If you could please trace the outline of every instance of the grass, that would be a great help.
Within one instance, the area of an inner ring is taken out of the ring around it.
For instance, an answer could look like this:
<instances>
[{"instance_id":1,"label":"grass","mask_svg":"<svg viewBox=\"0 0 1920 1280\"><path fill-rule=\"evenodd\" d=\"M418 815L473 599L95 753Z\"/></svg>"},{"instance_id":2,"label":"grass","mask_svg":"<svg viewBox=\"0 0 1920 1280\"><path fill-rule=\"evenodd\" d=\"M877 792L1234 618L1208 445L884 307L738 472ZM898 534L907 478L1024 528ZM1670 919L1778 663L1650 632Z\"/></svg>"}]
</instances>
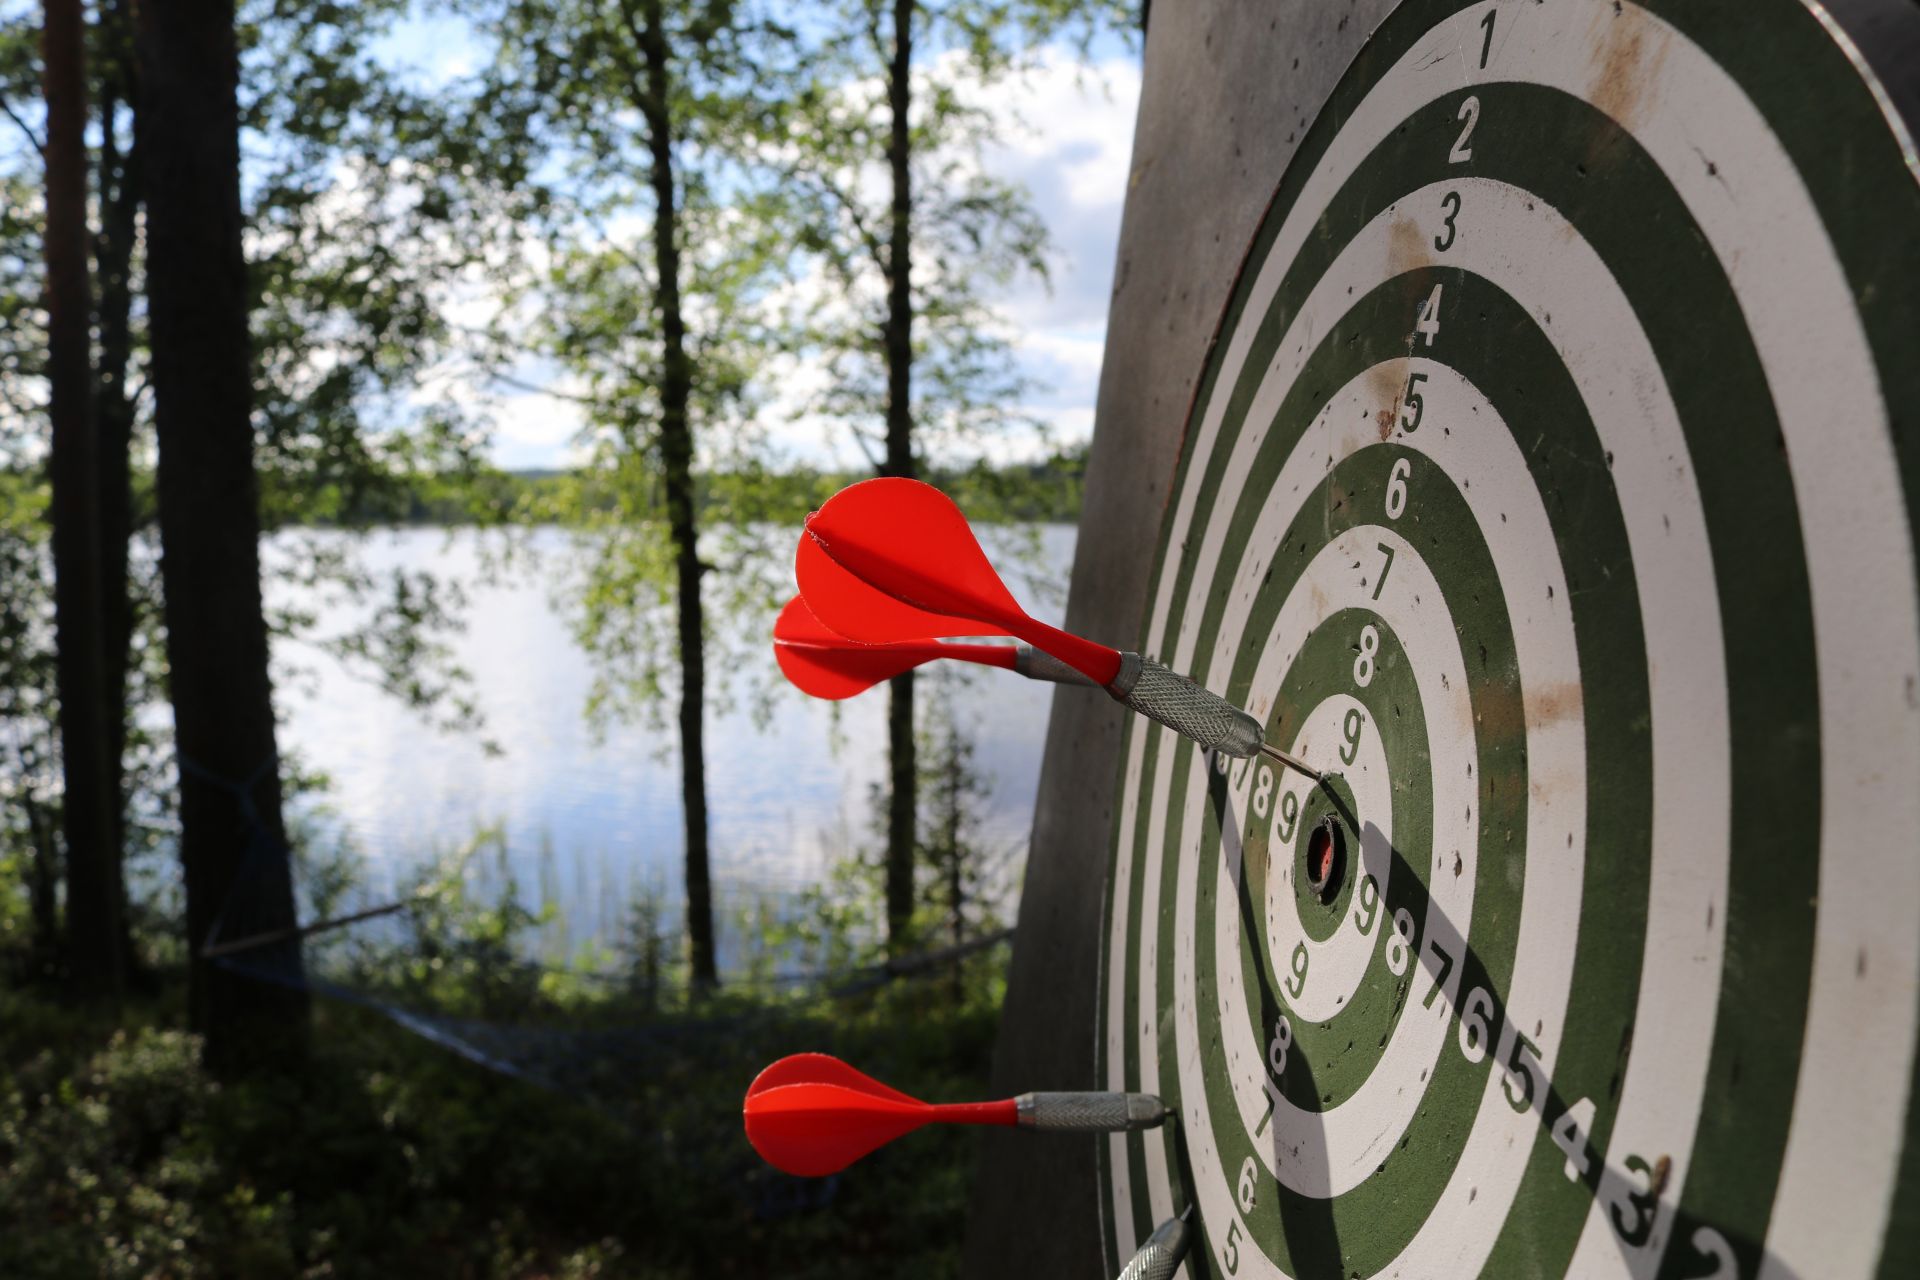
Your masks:
<instances>
[{"instance_id":1,"label":"grass","mask_svg":"<svg viewBox=\"0 0 1920 1280\"><path fill-rule=\"evenodd\" d=\"M316 1001L313 1058L298 1074L223 1086L204 1073L178 1001L163 999L104 1014L32 988L0 989L0 1274L9 1277L622 1277L935 1277L955 1275L977 1137L975 1130L930 1130L875 1154L832 1181L792 1180L763 1166L740 1132L739 1103L752 1074L776 1056L809 1048L837 1052L897 1086L933 1099L982 1096L997 1016L997 972L985 973L960 998L941 979L901 983L858 1002L824 1006L732 995L723 1006L734 1018L716 1032L681 1027L644 1060L596 1063L592 1086L562 1094L485 1071L360 1008ZM627 1017L613 995L586 1019L605 1025Z\"/></svg>"}]
</instances>

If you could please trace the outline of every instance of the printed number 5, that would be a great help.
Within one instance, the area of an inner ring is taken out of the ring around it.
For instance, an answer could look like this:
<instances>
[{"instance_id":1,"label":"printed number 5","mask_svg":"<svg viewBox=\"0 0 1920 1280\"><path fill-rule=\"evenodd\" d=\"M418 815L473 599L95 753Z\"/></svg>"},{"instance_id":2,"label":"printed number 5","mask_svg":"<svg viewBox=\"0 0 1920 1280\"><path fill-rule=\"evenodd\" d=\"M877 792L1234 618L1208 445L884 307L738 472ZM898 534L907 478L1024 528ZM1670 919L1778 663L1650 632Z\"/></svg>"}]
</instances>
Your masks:
<instances>
[{"instance_id":1,"label":"printed number 5","mask_svg":"<svg viewBox=\"0 0 1920 1280\"><path fill-rule=\"evenodd\" d=\"M1236 1274L1239 1260L1238 1247L1239 1224L1237 1220L1230 1223L1224 1243L1223 1259L1228 1274Z\"/></svg>"},{"instance_id":2,"label":"printed number 5","mask_svg":"<svg viewBox=\"0 0 1920 1280\"><path fill-rule=\"evenodd\" d=\"M1415 372L1410 375L1404 397L1404 407L1400 424L1403 430L1409 434L1417 430L1421 423L1423 415L1423 399L1418 390L1419 385L1427 381L1428 375L1421 372Z\"/></svg>"}]
</instances>

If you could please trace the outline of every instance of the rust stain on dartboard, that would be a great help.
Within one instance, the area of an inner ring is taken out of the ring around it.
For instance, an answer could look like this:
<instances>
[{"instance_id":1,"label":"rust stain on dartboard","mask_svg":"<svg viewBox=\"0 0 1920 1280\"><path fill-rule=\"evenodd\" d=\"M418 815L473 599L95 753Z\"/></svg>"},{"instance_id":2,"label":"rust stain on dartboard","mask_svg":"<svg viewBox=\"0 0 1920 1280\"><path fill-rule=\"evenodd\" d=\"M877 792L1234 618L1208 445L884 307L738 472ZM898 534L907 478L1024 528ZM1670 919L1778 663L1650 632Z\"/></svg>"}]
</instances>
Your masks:
<instances>
[{"instance_id":1,"label":"rust stain on dartboard","mask_svg":"<svg viewBox=\"0 0 1920 1280\"><path fill-rule=\"evenodd\" d=\"M1635 6L1601 6L1589 30L1591 73L1587 96L1593 106L1631 134L1658 88L1671 40L1672 31ZM1587 153L1583 171L1591 173L1605 160L1602 137L1596 135Z\"/></svg>"},{"instance_id":2,"label":"rust stain on dartboard","mask_svg":"<svg viewBox=\"0 0 1920 1280\"><path fill-rule=\"evenodd\" d=\"M1434 260L1427 235L1416 219L1409 215L1399 215L1389 223L1387 275L1389 279L1403 277L1432 265ZM1385 361L1372 367L1367 374L1370 397L1379 407L1374 416L1378 440L1389 440L1397 425L1402 387L1406 384L1410 353L1408 358ZM1418 305L1420 286L1409 278L1405 292L1410 305ZM1412 336L1409 332L1409 350L1411 354Z\"/></svg>"}]
</instances>

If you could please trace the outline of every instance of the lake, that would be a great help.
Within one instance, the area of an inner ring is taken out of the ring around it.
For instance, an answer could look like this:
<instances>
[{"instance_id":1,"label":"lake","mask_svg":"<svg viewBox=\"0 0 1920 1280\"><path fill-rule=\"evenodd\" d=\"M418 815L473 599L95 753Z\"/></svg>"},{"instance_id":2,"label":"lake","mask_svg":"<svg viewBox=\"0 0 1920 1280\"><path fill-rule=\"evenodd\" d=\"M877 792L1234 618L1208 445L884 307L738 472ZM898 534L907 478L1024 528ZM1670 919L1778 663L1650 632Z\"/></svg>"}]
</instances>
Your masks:
<instances>
[{"instance_id":1,"label":"lake","mask_svg":"<svg viewBox=\"0 0 1920 1280\"><path fill-rule=\"evenodd\" d=\"M305 530L276 534L265 547L269 607L305 609L318 618L318 636L347 635L362 624L367 609L297 580L314 550L353 553L373 575L426 570L463 588L466 629L450 639L452 659L468 671L495 755L474 735L441 730L314 645L282 641L274 652L283 754L301 768L326 775L326 791L299 800L293 813L324 847L343 847L360 858L363 882L355 903L382 898L489 826L504 833L507 863L524 899L558 908L541 944L551 959L577 953L582 944L617 941L635 896L648 892L679 902L684 849L674 704L664 705L664 727L615 722L598 735L584 714L595 675L591 660L574 638L570 583L583 553L571 532L551 527L515 535L526 552L506 571L492 568L502 534L462 529L410 528L363 534ZM856 845L874 848L872 790L886 778L886 693L880 688L839 704L807 699L781 680L768 643L748 643L744 663L725 674L732 696L706 717L711 850L717 895L725 905L762 893L790 894L818 881ZM1006 893L1012 893L1027 840L1053 687L985 669L961 681L943 680L985 783L980 836L993 848L1009 851ZM1038 575L1065 583L1076 533L1069 525L1028 530L982 530L989 547L1030 534ZM1039 599L1016 579L1015 591L1037 616L1058 624L1060 593ZM773 691L764 724L749 709L754 690ZM475 865L484 890L503 884L496 867Z\"/></svg>"}]
</instances>

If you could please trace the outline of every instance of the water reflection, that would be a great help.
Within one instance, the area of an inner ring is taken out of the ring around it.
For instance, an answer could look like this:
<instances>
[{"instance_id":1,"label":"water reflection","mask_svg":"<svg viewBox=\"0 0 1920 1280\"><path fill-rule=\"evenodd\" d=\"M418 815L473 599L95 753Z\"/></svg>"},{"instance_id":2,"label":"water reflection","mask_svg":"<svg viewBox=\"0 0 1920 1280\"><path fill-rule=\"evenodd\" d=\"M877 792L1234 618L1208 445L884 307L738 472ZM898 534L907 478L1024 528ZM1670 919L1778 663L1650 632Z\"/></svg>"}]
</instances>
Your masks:
<instances>
[{"instance_id":1,"label":"water reflection","mask_svg":"<svg viewBox=\"0 0 1920 1280\"><path fill-rule=\"evenodd\" d=\"M389 892L434 858L465 843L479 827L497 824L505 833L514 876L532 900L558 904L569 944L618 938L628 902L645 887L677 894L683 849L675 734L668 728L614 724L597 737L583 715L594 673L574 639L562 589L573 552L569 533L551 528L530 535L539 570L486 573L490 535L471 530L403 529L364 535L359 554L372 573L430 570L463 586L469 626L453 643L455 660L471 674L496 756L475 738L437 730L329 658L292 643L276 652L284 748L303 767L327 775L329 792L302 802L303 814L323 832L345 837L364 857L369 892ZM852 838L866 838L869 790L885 778L885 696L880 692L831 706L782 690L764 727L755 724L744 696L708 714L708 769L714 869L721 888L796 889L819 879ZM1029 827L1052 688L989 672L957 693L958 716L976 737L976 764L993 785L984 828L990 841L1024 844ZM322 635L338 635L357 626L364 612L272 574L269 603L313 609ZM1038 528L1039 564L1063 582L1074 550L1071 526ZM749 643L747 669L732 672L739 694L779 682L769 647ZM302 540L346 540L355 534L302 532L280 535L268 549L268 564L285 564ZM1038 617L1058 622L1058 607L1016 588Z\"/></svg>"}]
</instances>

